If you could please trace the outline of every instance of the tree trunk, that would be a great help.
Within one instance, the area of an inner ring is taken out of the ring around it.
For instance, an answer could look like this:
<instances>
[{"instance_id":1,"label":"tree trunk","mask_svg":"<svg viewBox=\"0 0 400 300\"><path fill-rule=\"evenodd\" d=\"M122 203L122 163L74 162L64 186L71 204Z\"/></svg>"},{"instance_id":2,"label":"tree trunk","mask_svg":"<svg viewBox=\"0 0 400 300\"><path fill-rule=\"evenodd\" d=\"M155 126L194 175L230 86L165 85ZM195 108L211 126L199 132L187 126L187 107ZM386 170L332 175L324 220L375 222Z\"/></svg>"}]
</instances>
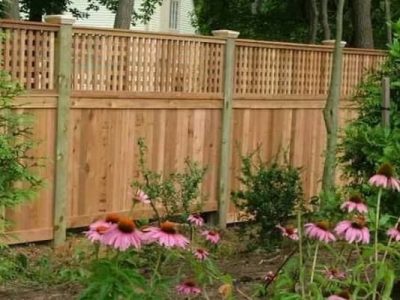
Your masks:
<instances>
[{"instance_id":1,"label":"tree trunk","mask_svg":"<svg viewBox=\"0 0 400 300\"><path fill-rule=\"evenodd\" d=\"M44 13L43 3L44 2L40 3L40 0L30 0L26 2L29 9L29 21L35 21L40 22L42 21L42 17Z\"/></svg>"},{"instance_id":2,"label":"tree trunk","mask_svg":"<svg viewBox=\"0 0 400 300\"><path fill-rule=\"evenodd\" d=\"M257 15L259 13L261 5L261 0L254 0L254 1L251 5L251 10L253 15Z\"/></svg>"},{"instance_id":3,"label":"tree trunk","mask_svg":"<svg viewBox=\"0 0 400 300\"><path fill-rule=\"evenodd\" d=\"M333 54L331 78L328 96L325 107L323 111L327 134L324 168L322 182L322 190L328 193L334 191L335 185L337 143L338 125L338 114L341 88L342 66L342 45L341 45L343 26L343 14L344 0L339 0L337 9L336 24L336 38L334 52Z\"/></svg>"},{"instance_id":4,"label":"tree trunk","mask_svg":"<svg viewBox=\"0 0 400 300\"><path fill-rule=\"evenodd\" d=\"M5 0L4 13L4 17L7 19L11 19L18 20L20 19L19 8L19 0Z\"/></svg>"},{"instance_id":5,"label":"tree trunk","mask_svg":"<svg viewBox=\"0 0 400 300\"><path fill-rule=\"evenodd\" d=\"M324 40L330 40L331 38L331 33L329 24L328 13L328 0L321 0L321 20L323 28Z\"/></svg>"},{"instance_id":6,"label":"tree trunk","mask_svg":"<svg viewBox=\"0 0 400 300\"><path fill-rule=\"evenodd\" d=\"M134 5L134 0L119 0L118 2L118 6L115 18L114 27L114 28L125 29L129 29L132 21L132 16Z\"/></svg>"},{"instance_id":7,"label":"tree trunk","mask_svg":"<svg viewBox=\"0 0 400 300\"><path fill-rule=\"evenodd\" d=\"M391 21L392 23L391 16L391 5L390 0L385 0L385 12L386 28L387 38L387 42L390 46L392 43L392 30Z\"/></svg>"},{"instance_id":8,"label":"tree trunk","mask_svg":"<svg viewBox=\"0 0 400 300\"><path fill-rule=\"evenodd\" d=\"M318 7L316 1L317 0L309 0L310 10L310 16L309 39L309 43L313 44L315 43L317 38L318 26L319 14Z\"/></svg>"},{"instance_id":9,"label":"tree trunk","mask_svg":"<svg viewBox=\"0 0 400 300\"><path fill-rule=\"evenodd\" d=\"M352 11L353 33L353 42L355 47L360 48L374 48L373 33L371 17L371 0L352 0Z\"/></svg>"}]
</instances>

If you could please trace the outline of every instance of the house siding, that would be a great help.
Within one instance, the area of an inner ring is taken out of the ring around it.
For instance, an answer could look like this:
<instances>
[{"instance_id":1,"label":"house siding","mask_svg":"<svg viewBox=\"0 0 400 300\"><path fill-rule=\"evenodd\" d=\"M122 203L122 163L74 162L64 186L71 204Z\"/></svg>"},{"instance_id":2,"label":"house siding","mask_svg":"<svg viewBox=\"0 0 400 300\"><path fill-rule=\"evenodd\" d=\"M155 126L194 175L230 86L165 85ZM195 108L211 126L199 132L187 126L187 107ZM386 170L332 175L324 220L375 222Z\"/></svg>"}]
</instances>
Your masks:
<instances>
[{"instance_id":1,"label":"house siding","mask_svg":"<svg viewBox=\"0 0 400 300\"><path fill-rule=\"evenodd\" d=\"M179 29L181 33L195 33L195 29L192 24L191 19L192 19L192 15L194 12L194 5L193 1L183 1L181 0L181 5L179 25Z\"/></svg>"},{"instance_id":2,"label":"house siding","mask_svg":"<svg viewBox=\"0 0 400 300\"><path fill-rule=\"evenodd\" d=\"M164 0L162 5L157 7L154 14L148 24L138 23L130 29L160 32L166 32L170 31L169 26L169 20L170 0ZM89 14L90 14L89 18L77 20L75 24L79 26L87 26L113 28L115 15L109 10L106 7L99 5L99 11L90 11ZM195 33L195 29L191 24L191 19L190 15L194 9L193 0L180 0L180 6L178 22L178 30L174 32L191 34ZM72 0L72 6L77 8L78 10L85 11L88 2L84 0ZM136 0L134 5L136 10L139 8L143 0Z\"/></svg>"}]
</instances>

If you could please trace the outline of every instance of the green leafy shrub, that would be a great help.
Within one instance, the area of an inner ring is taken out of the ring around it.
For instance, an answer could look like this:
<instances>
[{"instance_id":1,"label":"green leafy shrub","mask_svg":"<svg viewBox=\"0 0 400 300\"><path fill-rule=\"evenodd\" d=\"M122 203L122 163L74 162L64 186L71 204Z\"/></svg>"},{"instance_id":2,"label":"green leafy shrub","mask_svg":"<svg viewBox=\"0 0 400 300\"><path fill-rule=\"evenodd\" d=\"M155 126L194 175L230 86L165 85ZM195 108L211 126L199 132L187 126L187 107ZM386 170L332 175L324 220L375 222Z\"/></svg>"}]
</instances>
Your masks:
<instances>
[{"instance_id":1,"label":"green leafy shrub","mask_svg":"<svg viewBox=\"0 0 400 300\"><path fill-rule=\"evenodd\" d=\"M146 164L146 160L147 148L143 139L138 139L139 155L139 163L140 179L132 181L132 187L142 190L148 195L152 202L153 210L156 203L161 203L165 212L163 219L173 219L181 222L185 222L190 213L194 211L197 212L201 210L202 202L203 198L201 194L200 187L207 168L200 167L198 163L188 159L185 161L186 167L183 172L172 173L166 176L149 169Z\"/></svg>"},{"instance_id":2,"label":"green leafy shrub","mask_svg":"<svg viewBox=\"0 0 400 300\"><path fill-rule=\"evenodd\" d=\"M3 70L0 70L0 207L4 208L13 207L23 202L33 198L41 184L41 179L33 173L32 167L39 165L30 152L36 144L33 140L32 127L32 118L25 113L17 112L17 108L12 102L15 97L22 93L22 89L19 84L11 80L10 75ZM0 226L4 228L6 221L2 217L0 220Z\"/></svg>"},{"instance_id":3,"label":"green leafy shrub","mask_svg":"<svg viewBox=\"0 0 400 300\"><path fill-rule=\"evenodd\" d=\"M268 163L262 161L255 151L254 153L242 157L242 163L240 181L244 187L241 190L233 192L233 200L239 209L253 216L256 224L260 224L259 237L262 244L267 245L273 240L276 235L275 225L286 222L292 214L296 201L302 198L303 194L300 177L299 169L286 164L280 165L275 161Z\"/></svg>"},{"instance_id":4,"label":"green leafy shrub","mask_svg":"<svg viewBox=\"0 0 400 300\"><path fill-rule=\"evenodd\" d=\"M363 194L367 196L371 194L370 188L365 184L368 180L375 172L380 164L387 162L397 165L395 170L397 174L400 174L400 166L396 163L400 156L400 35L400 20L393 26L396 33L394 41L389 50L389 55L387 60L384 64L381 69L371 74L361 83L355 96L355 100L358 108L358 117L345 128L340 147L340 161L343 168L344 176L348 182L348 188L353 189L355 186ZM381 81L383 77L389 77L391 82L390 87L391 96L390 111L390 128L383 128L381 125L382 116L381 103L381 96L382 92ZM392 214L400 214L400 195L392 192L386 192L383 198L383 210Z\"/></svg>"}]
</instances>

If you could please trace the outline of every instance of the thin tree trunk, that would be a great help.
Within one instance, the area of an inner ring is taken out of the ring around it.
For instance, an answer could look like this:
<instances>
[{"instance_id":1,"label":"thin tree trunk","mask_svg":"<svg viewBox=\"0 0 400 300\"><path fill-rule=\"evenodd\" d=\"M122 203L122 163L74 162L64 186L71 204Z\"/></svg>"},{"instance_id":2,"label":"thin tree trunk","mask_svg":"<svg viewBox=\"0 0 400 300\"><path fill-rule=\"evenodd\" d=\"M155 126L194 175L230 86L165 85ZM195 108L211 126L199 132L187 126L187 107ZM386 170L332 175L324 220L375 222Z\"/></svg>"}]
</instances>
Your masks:
<instances>
[{"instance_id":1,"label":"thin tree trunk","mask_svg":"<svg viewBox=\"0 0 400 300\"><path fill-rule=\"evenodd\" d=\"M129 29L132 21L132 16L134 5L134 0L119 0L118 2L118 6L115 18L114 27L115 28L125 29Z\"/></svg>"},{"instance_id":2,"label":"thin tree trunk","mask_svg":"<svg viewBox=\"0 0 400 300\"><path fill-rule=\"evenodd\" d=\"M331 33L329 24L328 13L328 0L321 0L321 20L323 29L324 39L325 40L330 40L331 38Z\"/></svg>"},{"instance_id":3,"label":"thin tree trunk","mask_svg":"<svg viewBox=\"0 0 400 300\"><path fill-rule=\"evenodd\" d=\"M251 10L253 15L255 15L259 13L261 4L261 0L254 0L254 1L251 5Z\"/></svg>"},{"instance_id":4,"label":"thin tree trunk","mask_svg":"<svg viewBox=\"0 0 400 300\"><path fill-rule=\"evenodd\" d=\"M40 0L29 0L27 5L29 9L29 21L34 21L41 22L43 14L44 14L43 3L40 2Z\"/></svg>"},{"instance_id":5,"label":"thin tree trunk","mask_svg":"<svg viewBox=\"0 0 400 300\"><path fill-rule=\"evenodd\" d=\"M19 7L19 0L5 0L4 15L5 18L8 19L20 20Z\"/></svg>"},{"instance_id":6,"label":"thin tree trunk","mask_svg":"<svg viewBox=\"0 0 400 300\"><path fill-rule=\"evenodd\" d=\"M386 25L387 41L389 45L392 44L392 32L391 21L392 23L391 16L391 5L390 0L385 0L385 15Z\"/></svg>"},{"instance_id":7,"label":"thin tree trunk","mask_svg":"<svg viewBox=\"0 0 400 300\"><path fill-rule=\"evenodd\" d=\"M371 17L371 0L352 0L352 10L353 32L353 42L355 47L360 48L374 48L373 33Z\"/></svg>"},{"instance_id":8,"label":"thin tree trunk","mask_svg":"<svg viewBox=\"0 0 400 300\"><path fill-rule=\"evenodd\" d=\"M333 191L335 187L336 162L337 144L338 122L338 113L341 89L342 65L342 52L343 52L341 43L343 27L343 9L345 0L339 0L337 8L336 25L336 37L332 63L332 69L331 78L328 96L325 107L323 112L327 133L326 147L324 169L322 181L322 190L329 193Z\"/></svg>"},{"instance_id":9,"label":"thin tree trunk","mask_svg":"<svg viewBox=\"0 0 400 300\"><path fill-rule=\"evenodd\" d=\"M318 28L319 13L318 8L316 1L317 0L309 0L310 10L310 18L309 39L309 43L313 44L316 43Z\"/></svg>"}]
</instances>

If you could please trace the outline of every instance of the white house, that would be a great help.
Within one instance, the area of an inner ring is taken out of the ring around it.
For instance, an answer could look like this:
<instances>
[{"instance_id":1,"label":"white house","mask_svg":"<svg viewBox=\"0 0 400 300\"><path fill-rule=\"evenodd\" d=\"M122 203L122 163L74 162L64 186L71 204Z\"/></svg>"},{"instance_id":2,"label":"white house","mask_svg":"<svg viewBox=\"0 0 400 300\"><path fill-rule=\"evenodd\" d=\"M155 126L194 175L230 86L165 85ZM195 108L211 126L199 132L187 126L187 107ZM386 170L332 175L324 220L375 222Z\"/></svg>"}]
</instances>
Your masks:
<instances>
[{"instance_id":1,"label":"white house","mask_svg":"<svg viewBox=\"0 0 400 300\"><path fill-rule=\"evenodd\" d=\"M195 33L195 29L191 23L191 16L194 10L194 5L193 0L163 0L162 6L158 6L150 21L146 24L141 23L131 27L132 29L161 32L171 32L193 34ZM80 19L75 22L76 25L99 27L105 27L112 28L114 23L115 14L102 5L98 11L90 11L90 16L86 19ZM72 6L84 12L88 4L86 0L72 0ZM136 10L140 7L142 0L134 0L134 6Z\"/></svg>"}]
</instances>

